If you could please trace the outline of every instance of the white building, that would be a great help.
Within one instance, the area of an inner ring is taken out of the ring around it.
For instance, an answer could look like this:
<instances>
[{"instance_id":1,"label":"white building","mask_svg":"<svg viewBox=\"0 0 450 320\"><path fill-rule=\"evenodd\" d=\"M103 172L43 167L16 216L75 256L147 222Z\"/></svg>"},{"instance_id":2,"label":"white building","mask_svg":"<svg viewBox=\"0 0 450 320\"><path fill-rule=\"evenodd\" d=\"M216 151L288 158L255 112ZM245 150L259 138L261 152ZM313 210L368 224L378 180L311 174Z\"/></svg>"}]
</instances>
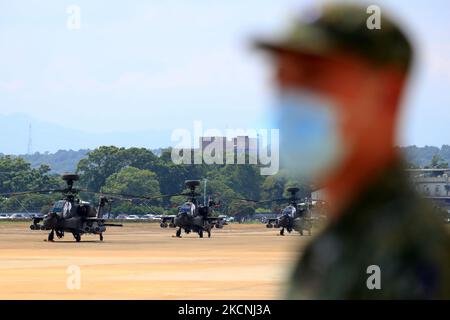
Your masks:
<instances>
[{"instance_id":1,"label":"white building","mask_svg":"<svg viewBox=\"0 0 450 320\"><path fill-rule=\"evenodd\" d=\"M410 174L412 181L415 186L416 190L425 197L441 203L442 204L447 207L450 207L450 169L410 169L412 170L407 170Z\"/></svg>"},{"instance_id":2,"label":"white building","mask_svg":"<svg viewBox=\"0 0 450 320\"><path fill-rule=\"evenodd\" d=\"M411 175L412 180L418 192L427 197L435 198L450 197L450 169L418 169L416 170L407 170Z\"/></svg>"}]
</instances>

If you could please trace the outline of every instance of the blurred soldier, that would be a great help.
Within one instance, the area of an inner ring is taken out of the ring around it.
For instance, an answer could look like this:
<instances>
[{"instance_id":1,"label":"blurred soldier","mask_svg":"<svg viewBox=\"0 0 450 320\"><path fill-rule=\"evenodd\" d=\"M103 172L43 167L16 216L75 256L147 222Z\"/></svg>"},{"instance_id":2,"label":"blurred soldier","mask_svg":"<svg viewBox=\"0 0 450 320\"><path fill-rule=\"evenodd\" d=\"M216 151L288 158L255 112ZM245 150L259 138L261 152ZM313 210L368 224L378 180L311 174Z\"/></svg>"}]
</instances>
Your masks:
<instances>
[{"instance_id":1,"label":"blurred soldier","mask_svg":"<svg viewBox=\"0 0 450 320\"><path fill-rule=\"evenodd\" d=\"M418 196L404 174L402 162L394 147L401 100L412 61L413 49L402 31L381 11L380 29L369 28L367 21L371 15L364 6L329 4L294 22L286 36L274 41L266 40L258 41L257 46L271 53L276 67L275 79L278 91L278 117L280 132L280 163L291 173L324 185L331 210L329 223L325 230L312 241L293 270L288 299L412 298L450 298L450 240L442 222L437 220L428 204Z\"/></svg>"}]
</instances>

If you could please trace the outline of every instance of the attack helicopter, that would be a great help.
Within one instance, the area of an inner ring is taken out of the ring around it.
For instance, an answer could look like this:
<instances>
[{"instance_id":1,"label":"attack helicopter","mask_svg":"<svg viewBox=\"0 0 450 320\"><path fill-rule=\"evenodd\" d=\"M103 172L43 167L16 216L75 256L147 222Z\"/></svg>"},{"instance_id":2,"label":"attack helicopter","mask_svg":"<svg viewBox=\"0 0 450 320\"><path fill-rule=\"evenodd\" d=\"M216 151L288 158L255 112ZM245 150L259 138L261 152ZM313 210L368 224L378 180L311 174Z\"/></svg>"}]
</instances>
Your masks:
<instances>
[{"instance_id":1,"label":"attack helicopter","mask_svg":"<svg viewBox=\"0 0 450 320\"><path fill-rule=\"evenodd\" d=\"M296 187L290 187L285 190L292 195L288 198L265 200L260 201L248 199L239 199L239 200L257 203L263 203L284 201L288 201L288 205L283 209L278 217L266 219L262 222L266 223L266 228L280 228L280 235L285 236L285 230L290 234L293 230L298 231L302 236L307 230L310 236L311 234L312 224L310 214L310 210L312 203L307 199L302 203L297 202L302 199L300 199L296 196L300 189Z\"/></svg>"},{"instance_id":2,"label":"attack helicopter","mask_svg":"<svg viewBox=\"0 0 450 320\"><path fill-rule=\"evenodd\" d=\"M172 195L169 196L182 195L187 196L187 200L182 205L178 207L178 213L175 215L162 216L160 225L162 229L169 227L174 228L178 228L175 235L176 237L180 238L183 230L188 234L193 231L198 234L201 239L205 231L210 238L211 236L211 229L216 228L222 228L226 223L223 217L211 217L210 215L215 207L221 206L213 201L209 200L207 204L200 204L197 198L201 195L195 191L200 184L200 180L185 180L185 185L189 190L189 192Z\"/></svg>"},{"instance_id":3,"label":"attack helicopter","mask_svg":"<svg viewBox=\"0 0 450 320\"><path fill-rule=\"evenodd\" d=\"M0 194L0 196L6 197L30 194L60 193L63 195L62 199L55 201L49 212L43 217L33 217L33 222L30 227L31 230L50 230L47 240L51 242L54 241L55 233L58 238L63 238L66 232L71 232L77 243L80 242L82 234L92 234L99 235L100 241L103 241L103 234L106 230L106 227L122 227L122 224L116 224L106 223L103 217L105 213L106 207L108 207L108 218L111 207L112 197L121 197L117 195L110 194L110 198L100 195L98 204L96 208L88 202L82 201L78 196L79 192L98 194L100 193L77 189L73 187L74 182L78 180L79 176L75 174L63 174L62 179L66 182L67 187L63 189L58 189L18 192Z\"/></svg>"},{"instance_id":4,"label":"attack helicopter","mask_svg":"<svg viewBox=\"0 0 450 320\"><path fill-rule=\"evenodd\" d=\"M266 219L265 223L267 228L281 228L280 233L281 237L285 235L285 230L290 234L293 230L298 231L302 236L304 231L308 231L308 234L311 235L312 223L310 217L310 206L312 205L306 198L304 203L298 204L299 199L296 196L300 188L292 187L286 190L292 195L287 199L277 199L272 201L283 201L288 200L289 202L287 206L281 211L281 215L275 218Z\"/></svg>"}]
</instances>

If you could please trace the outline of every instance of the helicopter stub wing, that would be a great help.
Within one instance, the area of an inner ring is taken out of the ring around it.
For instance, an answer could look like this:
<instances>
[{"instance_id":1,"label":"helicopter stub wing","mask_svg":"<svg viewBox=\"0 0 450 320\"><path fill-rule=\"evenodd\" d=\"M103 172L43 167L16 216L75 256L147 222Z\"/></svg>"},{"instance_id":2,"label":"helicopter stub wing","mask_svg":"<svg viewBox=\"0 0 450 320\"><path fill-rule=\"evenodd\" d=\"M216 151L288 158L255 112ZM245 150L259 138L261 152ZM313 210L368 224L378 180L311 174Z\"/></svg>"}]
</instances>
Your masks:
<instances>
[{"instance_id":1,"label":"helicopter stub wing","mask_svg":"<svg viewBox=\"0 0 450 320\"><path fill-rule=\"evenodd\" d=\"M26 191L16 192L2 193L1 192L0 197L11 197L24 195L35 194L55 193L61 193L65 191L65 189L50 189L46 190L36 190Z\"/></svg>"},{"instance_id":2,"label":"helicopter stub wing","mask_svg":"<svg viewBox=\"0 0 450 320\"><path fill-rule=\"evenodd\" d=\"M161 216L160 218L162 223L173 222L176 216L177 215L167 215L165 216Z\"/></svg>"},{"instance_id":3,"label":"helicopter stub wing","mask_svg":"<svg viewBox=\"0 0 450 320\"><path fill-rule=\"evenodd\" d=\"M117 227L121 227L124 225L120 224L108 223L104 223L105 220L109 220L108 219L100 218L90 217L92 218L86 218L86 221L95 222L102 222L103 227L104 226Z\"/></svg>"},{"instance_id":4,"label":"helicopter stub wing","mask_svg":"<svg viewBox=\"0 0 450 320\"><path fill-rule=\"evenodd\" d=\"M224 218L218 217L207 217L204 219L210 223L212 223L223 222L224 220Z\"/></svg>"},{"instance_id":5,"label":"helicopter stub wing","mask_svg":"<svg viewBox=\"0 0 450 320\"><path fill-rule=\"evenodd\" d=\"M265 223L277 223L279 219L277 218L267 218L266 220L265 218Z\"/></svg>"}]
</instances>

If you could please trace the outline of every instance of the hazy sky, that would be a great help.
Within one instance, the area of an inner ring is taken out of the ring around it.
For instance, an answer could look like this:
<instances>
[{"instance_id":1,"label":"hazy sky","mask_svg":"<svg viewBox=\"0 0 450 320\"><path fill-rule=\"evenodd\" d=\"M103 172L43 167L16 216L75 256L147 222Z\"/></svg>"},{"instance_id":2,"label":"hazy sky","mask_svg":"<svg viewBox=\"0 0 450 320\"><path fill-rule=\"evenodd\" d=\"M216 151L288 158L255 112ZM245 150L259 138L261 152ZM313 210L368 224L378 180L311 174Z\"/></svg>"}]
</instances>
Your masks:
<instances>
[{"instance_id":1,"label":"hazy sky","mask_svg":"<svg viewBox=\"0 0 450 320\"><path fill-rule=\"evenodd\" d=\"M181 127L192 128L194 120L203 120L206 127L229 128L250 127L270 104L269 67L263 57L250 49L250 41L255 35L268 34L282 30L293 13L316 1L260 0L191 0L99 1L85 0L24 1L0 0L0 115L22 113L39 120L94 133L138 131L153 129L170 130ZM426 1L412 0L370 1L388 9L397 16L415 41L419 53L417 66L406 105L401 133L401 144L433 145L450 144L450 94L450 2L446 0ZM73 3L81 8L81 30L70 30L66 27L67 7Z\"/></svg>"}]
</instances>

